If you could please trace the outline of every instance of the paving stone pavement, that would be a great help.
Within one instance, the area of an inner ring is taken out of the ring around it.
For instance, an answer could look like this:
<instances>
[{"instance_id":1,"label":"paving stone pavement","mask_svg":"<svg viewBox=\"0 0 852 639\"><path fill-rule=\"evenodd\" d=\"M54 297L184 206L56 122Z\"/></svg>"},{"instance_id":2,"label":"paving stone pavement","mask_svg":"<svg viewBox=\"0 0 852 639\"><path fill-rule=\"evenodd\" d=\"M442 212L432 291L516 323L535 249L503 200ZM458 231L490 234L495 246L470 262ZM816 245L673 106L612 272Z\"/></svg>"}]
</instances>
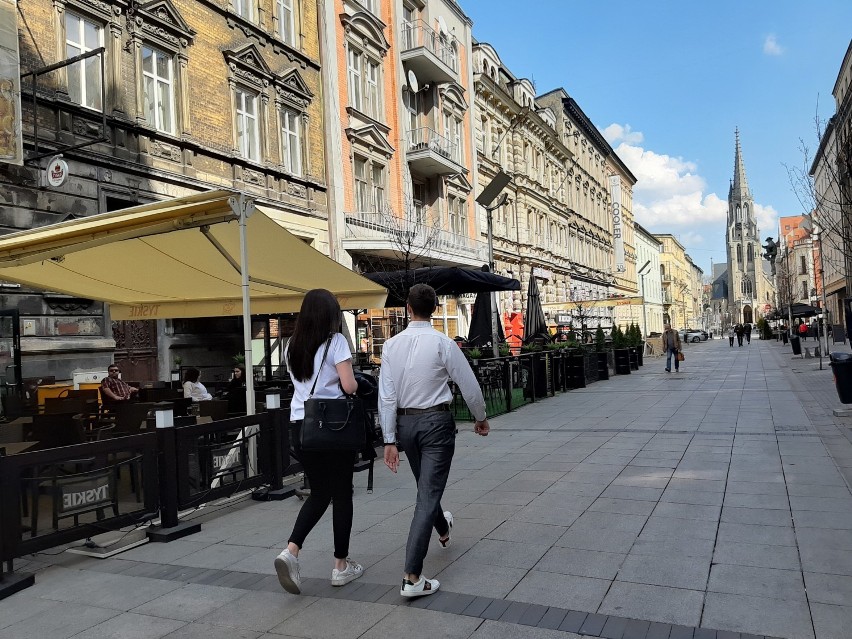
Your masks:
<instances>
[{"instance_id":1,"label":"paving stone pavement","mask_svg":"<svg viewBox=\"0 0 852 639\"><path fill-rule=\"evenodd\" d=\"M202 532L168 544L146 544L104 561L67 553L35 555L16 565L37 571L35 586L0 602L0 638L126 637L131 638L375 638L411 635L469 638L567 638L593 636L617 639L751 639L762 636L801 639L852 637L852 422L831 415L837 404L830 370L817 370L817 360L791 359L789 347L754 340L749 346L729 348L726 339L688 345L680 374L665 374L661 359L647 358L641 371L538 402L492 421L492 435L480 439L463 423L444 504L456 517L451 548L431 547L424 571L442 581L441 593L408 603L397 594L415 492L414 482L405 467L396 475L377 467L374 493L366 494L364 476L357 475L351 555L367 567L362 579L339 589L330 587L332 537L329 513L309 538L301 555L304 595L288 595L278 586L272 562L286 541L301 502L256 503L246 499L210 515L201 510Z\"/></svg>"}]
</instances>

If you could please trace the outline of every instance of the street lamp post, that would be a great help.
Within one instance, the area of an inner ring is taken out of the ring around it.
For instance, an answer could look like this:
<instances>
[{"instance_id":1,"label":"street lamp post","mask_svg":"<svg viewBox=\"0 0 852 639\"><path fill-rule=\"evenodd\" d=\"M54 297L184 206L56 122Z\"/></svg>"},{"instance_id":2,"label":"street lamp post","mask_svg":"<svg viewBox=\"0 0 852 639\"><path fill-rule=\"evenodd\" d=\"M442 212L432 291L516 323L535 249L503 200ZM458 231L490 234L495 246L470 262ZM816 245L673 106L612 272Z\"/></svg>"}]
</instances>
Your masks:
<instances>
[{"instance_id":1,"label":"street lamp post","mask_svg":"<svg viewBox=\"0 0 852 639\"><path fill-rule=\"evenodd\" d=\"M647 338L648 333L647 330L647 317L646 304L644 296L645 289L644 284L644 278L648 273L642 272L650 265L651 261L647 260L645 264L639 269L638 273L640 277L642 302L643 324L643 335Z\"/></svg>"}]
</instances>

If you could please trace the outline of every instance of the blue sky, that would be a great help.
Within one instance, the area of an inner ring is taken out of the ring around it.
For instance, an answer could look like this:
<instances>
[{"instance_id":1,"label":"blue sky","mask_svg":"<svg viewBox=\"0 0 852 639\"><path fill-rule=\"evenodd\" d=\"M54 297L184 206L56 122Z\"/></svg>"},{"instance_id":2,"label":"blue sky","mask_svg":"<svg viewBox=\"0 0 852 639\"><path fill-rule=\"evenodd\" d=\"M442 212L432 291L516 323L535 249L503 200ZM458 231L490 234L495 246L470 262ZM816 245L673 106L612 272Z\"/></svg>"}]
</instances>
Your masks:
<instances>
[{"instance_id":1,"label":"blue sky","mask_svg":"<svg viewBox=\"0 0 852 639\"><path fill-rule=\"evenodd\" d=\"M725 261L724 236L728 186L733 173L735 127L739 129L748 180L758 212L762 238L777 235L777 215L797 215L803 211L790 185L784 165L802 166L801 138L813 153L817 145L815 115L825 119L834 113L832 89L852 34L852 0L706 0L702 2L535 0L520 3L507 0L459 0L474 23L474 37L495 47L503 62L516 77L534 80L538 94L560 86L573 96L639 179L634 195L634 214L649 230L677 234L696 263L709 274L710 260Z\"/></svg>"}]
</instances>

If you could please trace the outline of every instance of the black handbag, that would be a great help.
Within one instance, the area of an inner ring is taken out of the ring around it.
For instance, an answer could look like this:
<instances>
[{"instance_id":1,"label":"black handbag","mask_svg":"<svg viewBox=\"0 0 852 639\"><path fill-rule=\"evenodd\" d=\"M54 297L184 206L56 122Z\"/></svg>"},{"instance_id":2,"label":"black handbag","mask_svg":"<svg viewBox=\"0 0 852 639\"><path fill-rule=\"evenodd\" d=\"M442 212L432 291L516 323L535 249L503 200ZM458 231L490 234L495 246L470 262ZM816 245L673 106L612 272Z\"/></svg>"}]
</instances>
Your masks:
<instances>
[{"instance_id":1,"label":"black handbag","mask_svg":"<svg viewBox=\"0 0 852 639\"><path fill-rule=\"evenodd\" d=\"M301 431L301 449L307 451L358 451L366 446L366 420L362 402L358 397L348 395L343 398L331 399L320 398L314 399L313 396L321 369L324 364L332 337L327 342L309 397L304 403L304 415Z\"/></svg>"}]
</instances>

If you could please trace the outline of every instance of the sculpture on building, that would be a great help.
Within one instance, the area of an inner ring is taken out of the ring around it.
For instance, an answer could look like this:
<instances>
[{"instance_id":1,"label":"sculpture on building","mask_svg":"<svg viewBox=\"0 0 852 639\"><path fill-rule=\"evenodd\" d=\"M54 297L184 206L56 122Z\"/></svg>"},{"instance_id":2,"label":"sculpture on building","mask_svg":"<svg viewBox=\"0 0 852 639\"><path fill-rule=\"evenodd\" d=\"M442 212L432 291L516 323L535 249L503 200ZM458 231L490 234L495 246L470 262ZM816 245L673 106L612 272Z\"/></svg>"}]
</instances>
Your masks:
<instances>
[{"instance_id":1,"label":"sculpture on building","mask_svg":"<svg viewBox=\"0 0 852 639\"><path fill-rule=\"evenodd\" d=\"M777 256L778 248L777 244L772 237L766 237L766 244L763 245L764 253L763 258L770 262L772 276L776 275L776 270L775 263Z\"/></svg>"}]
</instances>

